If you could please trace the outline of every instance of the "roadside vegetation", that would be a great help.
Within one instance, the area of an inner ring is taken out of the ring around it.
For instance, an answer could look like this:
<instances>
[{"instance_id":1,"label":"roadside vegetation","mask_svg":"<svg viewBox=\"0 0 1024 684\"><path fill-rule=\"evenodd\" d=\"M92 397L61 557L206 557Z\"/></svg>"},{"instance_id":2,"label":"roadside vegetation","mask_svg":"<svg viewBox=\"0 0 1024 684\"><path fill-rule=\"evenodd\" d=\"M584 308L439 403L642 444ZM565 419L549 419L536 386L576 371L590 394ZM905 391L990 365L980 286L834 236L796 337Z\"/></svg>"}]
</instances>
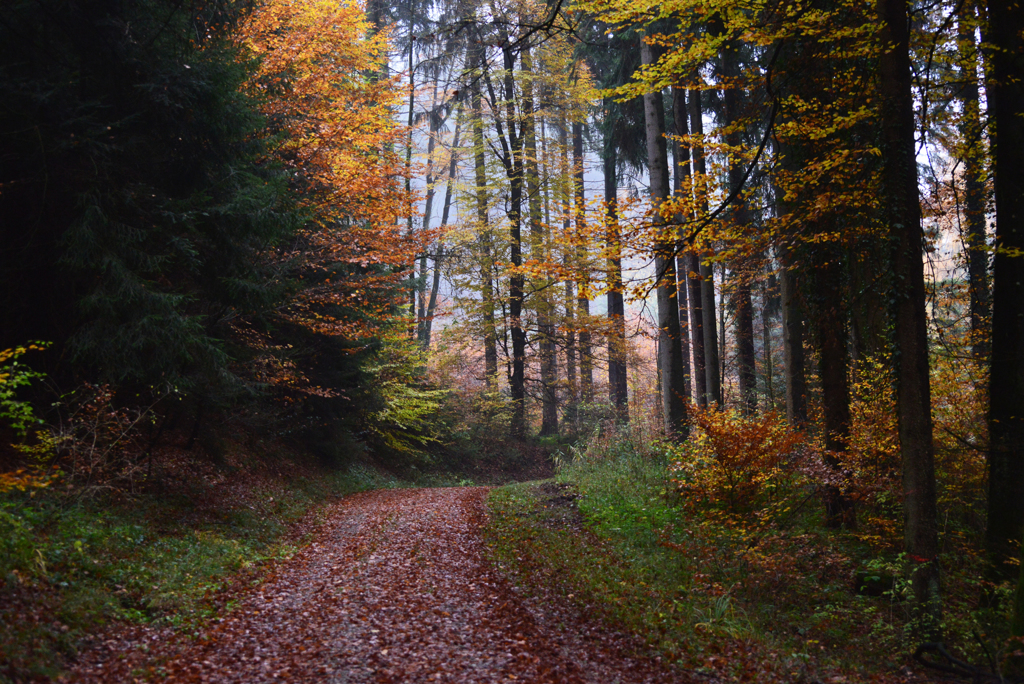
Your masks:
<instances>
[{"instance_id":1,"label":"roadside vegetation","mask_svg":"<svg viewBox=\"0 0 1024 684\"><path fill-rule=\"evenodd\" d=\"M563 451L555 480L511 485L492 491L488 536L494 559L512 572L524 586L555 586L581 609L645 639L654 650L685 667L739 681L899 681L924 666L911 658L921 641L916 629L907 578L909 563L898 538L900 503L879 478L863 478L858 510L862 524L853 530L827 526L823 496L827 482L813 438L791 431L777 415L744 418L736 413L711 410L696 415L698 427L687 444L673 445L658 441L643 428L592 436ZM944 477L943 507L944 631L951 654L973 666L1004 674L1020 668L1009 629L1012 585L985 582L978 509L983 497L971 497L964 486Z\"/></svg>"},{"instance_id":2,"label":"roadside vegetation","mask_svg":"<svg viewBox=\"0 0 1024 684\"><path fill-rule=\"evenodd\" d=\"M69 658L108 628L127 629L134 625L171 628L189 633L227 607L230 588L258 582L270 565L294 554L322 521L318 515L325 503L345 494L368 489L399 486L398 479L364 465L335 470L268 446L265 452L233 453L219 466L212 466L206 457L174 452L145 486L132 493L111 489L86 493L57 479L49 489L8 490L0 495L0 681L23 681L58 675Z\"/></svg>"},{"instance_id":3,"label":"roadside vegetation","mask_svg":"<svg viewBox=\"0 0 1024 684\"><path fill-rule=\"evenodd\" d=\"M290 430L286 414L269 402L219 409L201 421L174 416L175 397L164 398L164 411L119 405L109 386L81 385L76 391L52 398L48 411L18 398L13 389L37 387L45 397L50 379L29 367L23 357L39 348L16 348L0 356L0 413L8 440L0 449L0 683L58 678L77 654L100 639L141 628L195 635L231 607L236 591L260 582L305 545L319 527L328 504L354 492L393 487L470 485L551 476L547 452L501 439L506 412L497 401L463 405L471 397L434 390L410 377L419 354L397 341L375 354L377 376L401 379L379 388L387 409L364 412L362 434Z\"/></svg>"}]
</instances>

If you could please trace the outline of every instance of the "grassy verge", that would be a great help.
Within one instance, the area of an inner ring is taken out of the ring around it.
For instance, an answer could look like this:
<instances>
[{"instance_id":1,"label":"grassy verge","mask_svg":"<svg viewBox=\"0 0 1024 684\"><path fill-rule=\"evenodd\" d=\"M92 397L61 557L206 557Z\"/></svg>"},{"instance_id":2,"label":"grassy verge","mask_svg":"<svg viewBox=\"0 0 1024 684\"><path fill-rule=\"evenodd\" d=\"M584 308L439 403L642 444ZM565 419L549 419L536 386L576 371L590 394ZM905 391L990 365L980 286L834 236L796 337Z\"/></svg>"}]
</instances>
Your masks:
<instances>
[{"instance_id":1,"label":"grassy verge","mask_svg":"<svg viewBox=\"0 0 1024 684\"><path fill-rule=\"evenodd\" d=\"M513 571L525 585L553 586L596 617L643 637L652 647L683 666L731 680L776 681L902 681L914 645L899 555L880 553L854 534L824 529L819 513L820 501L810 490L791 493L792 508L779 524L754 530L685 508L669 486L666 460L622 449L565 464L553 482L513 485L494 490L489 498L492 514L487 537L496 561ZM970 574L978 568L960 567L948 573L947 639L963 653L969 653L972 630L988 639L1002 617L977 610L977 593L969 597Z\"/></svg>"},{"instance_id":2,"label":"grassy verge","mask_svg":"<svg viewBox=\"0 0 1024 684\"><path fill-rule=\"evenodd\" d=\"M0 681L19 681L56 675L83 639L112 621L169 625L179 629L193 628L218 610L217 592L234 582L255 580L260 565L292 555L316 526L319 507L331 498L362 490L398 485L395 481L368 468L356 467L331 473L304 468L302 476L258 475L245 471L194 476L186 488L128 497L71 498L68 494L38 493L34 496L12 492L0 496Z\"/></svg>"}]
</instances>

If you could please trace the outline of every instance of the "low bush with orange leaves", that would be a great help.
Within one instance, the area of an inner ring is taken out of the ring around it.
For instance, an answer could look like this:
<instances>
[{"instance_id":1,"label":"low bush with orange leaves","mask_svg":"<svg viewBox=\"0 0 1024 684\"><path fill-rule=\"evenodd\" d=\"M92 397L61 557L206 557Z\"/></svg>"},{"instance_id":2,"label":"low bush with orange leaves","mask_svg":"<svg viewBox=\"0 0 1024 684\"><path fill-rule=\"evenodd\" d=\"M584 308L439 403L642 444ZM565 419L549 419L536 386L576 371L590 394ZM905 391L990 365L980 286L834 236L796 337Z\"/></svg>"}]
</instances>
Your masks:
<instances>
[{"instance_id":1,"label":"low bush with orange leaves","mask_svg":"<svg viewBox=\"0 0 1024 684\"><path fill-rule=\"evenodd\" d=\"M804 434L792 429L782 416L772 412L756 416L745 416L734 410L712 409L694 410L692 417L695 430L689 441L678 447L673 447L670 462L670 479L687 507L727 519L741 518L766 522L773 520L790 508L789 499L804 489L807 479L801 466L807 459Z\"/></svg>"}]
</instances>

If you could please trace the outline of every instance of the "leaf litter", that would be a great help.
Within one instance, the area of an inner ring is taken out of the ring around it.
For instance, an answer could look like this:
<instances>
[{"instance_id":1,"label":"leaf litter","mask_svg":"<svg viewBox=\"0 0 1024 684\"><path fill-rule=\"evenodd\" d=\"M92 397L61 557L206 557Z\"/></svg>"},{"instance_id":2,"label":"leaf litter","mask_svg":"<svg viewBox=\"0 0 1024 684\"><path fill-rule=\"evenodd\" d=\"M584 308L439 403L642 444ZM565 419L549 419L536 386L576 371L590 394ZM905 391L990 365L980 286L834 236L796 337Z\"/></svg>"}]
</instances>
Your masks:
<instances>
[{"instance_id":1,"label":"leaf litter","mask_svg":"<svg viewBox=\"0 0 1024 684\"><path fill-rule=\"evenodd\" d=\"M352 495L330 505L326 521L312 542L292 558L277 565L258 586L236 587L223 604L232 607L193 635L143 627L130 628L84 652L62 681L83 683L153 681L192 683L321 682L490 682L629 683L697 681L697 676L674 669L646 653L641 642L583 618L574 607L549 596L525 597L487 561L480 529L486 521L486 487L406 490L379 490Z\"/></svg>"}]
</instances>

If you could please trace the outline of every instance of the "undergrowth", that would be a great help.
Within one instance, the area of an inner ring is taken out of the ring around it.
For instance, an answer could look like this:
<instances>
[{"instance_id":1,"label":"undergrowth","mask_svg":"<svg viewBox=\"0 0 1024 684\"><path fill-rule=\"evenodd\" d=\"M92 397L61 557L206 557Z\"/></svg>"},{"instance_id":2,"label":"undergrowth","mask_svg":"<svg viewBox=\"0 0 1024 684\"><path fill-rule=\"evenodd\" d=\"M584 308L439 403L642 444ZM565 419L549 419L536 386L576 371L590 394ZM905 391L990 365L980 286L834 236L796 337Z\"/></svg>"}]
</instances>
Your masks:
<instances>
[{"instance_id":1,"label":"undergrowth","mask_svg":"<svg viewBox=\"0 0 1024 684\"><path fill-rule=\"evenodd\" d=\"M730 679L764 681L798 681L837 676L866 681L898 680L917 644L910 607L905 559L892 539L879 540L880 520L893 514L887 500L862 500L861 512L868 523L861 531L825 528L819 482L821 463L800 440L752 423L775 421L771 416L750 421L703 416L704 425L685 446L671 446L625 435L597 437L578 445L562 459L556 482L563 491L574 492L581 522L580 529L560 523L566 516L554 512L566 503L544 496L545 487L528 484L493 490L490 499L492 517L487 534L495 560L518 575L525 585L557 586L568 599L613 624L644 637L651 646L683 666ZM963 657L979 665L1008 654L1008 602L982 601L992 592L1008 594L1010 587L985 587L981 556L967 540L972 531L956 525L949 515L943 541L944 627L947 644ZM744 446L744 431L761 446L776 444L778 449ZM730 444L736 449L735 458L712 456ZM729 432L731 441L714 438L717 429Z\"/></svg>"},{"instance_id":2,"label":"undergrowth","mask_svg":"<svg viewBox=\"0 0 1024 684\"><path fill-rule=\"evenodd\" d=\"M356 466L340 473L308 472L303 477L262 477L245 481L230 497L222 497L200 478L190 492L140 494L135 496L78 498L56 491L37 491L33 494L12 490L0 497L0 681L16 681L58 674L64 661L75 653L82 640L112 621L170 626L188 633L220 609L217 593L234 582L256 580L256 569L268 562L292 556L317 523L316 510L328 499L358 491L398 485L395 481L367 468ZM207 502L197 511L196 501Z\"/></svg>"}]
</instances>

